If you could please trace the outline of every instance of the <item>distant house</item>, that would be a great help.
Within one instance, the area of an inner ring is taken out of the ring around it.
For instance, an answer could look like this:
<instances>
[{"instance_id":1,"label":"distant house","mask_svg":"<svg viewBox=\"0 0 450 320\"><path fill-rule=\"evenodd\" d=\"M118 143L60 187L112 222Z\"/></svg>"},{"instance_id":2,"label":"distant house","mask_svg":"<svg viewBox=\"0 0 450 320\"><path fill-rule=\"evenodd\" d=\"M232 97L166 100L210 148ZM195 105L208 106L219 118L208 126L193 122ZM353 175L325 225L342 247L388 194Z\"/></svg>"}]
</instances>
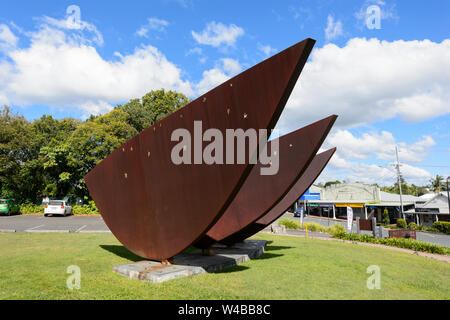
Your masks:
<instances>
[{"instance_id":1,"label":"distant house","mask_svg":"<svg viewBox=\"0 0 450 320\"><path fill-rule=\"evenodd\" d=\"M420 200L416 204L415 209L408 210L407 213L414 215L415 221L422 225L431 226L434 221L449 221L450 214L449 211L449 204L447 195L443 192L440 193L428 194L420 197Z\"/></svg>"}]
</instances>

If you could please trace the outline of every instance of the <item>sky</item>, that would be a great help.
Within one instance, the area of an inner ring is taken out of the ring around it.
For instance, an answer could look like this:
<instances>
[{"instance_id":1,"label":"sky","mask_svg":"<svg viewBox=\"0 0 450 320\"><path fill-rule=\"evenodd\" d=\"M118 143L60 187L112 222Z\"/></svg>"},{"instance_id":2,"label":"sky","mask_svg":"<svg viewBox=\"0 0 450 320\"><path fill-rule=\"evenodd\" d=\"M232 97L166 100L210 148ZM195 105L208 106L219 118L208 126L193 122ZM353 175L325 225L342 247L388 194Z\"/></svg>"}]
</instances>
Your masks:
<instances>
[{"instance_id":1,"label":"sky","mask_svg":"<svg viewBox=\"0 0 450 320\"><path fill-rule=\"evenodd\" d=\"M397 180L393 165L395 158L395 146L398 145L402 175L407 182L423 186L436 174L450 176L450 1L355 0L279 1L160 0L144 1L73 1L57 0L25 1L0 1L0 104L7 105L30 120L49 114L56 118L71 117L85 119L91 114L103 114L117 105L142 96L149 91L163 88L178 91L195 98L250 67L306 38L314 38L317 42L276 127L279 134L284 134L333 114L340 116L321 149L337 147L337 151L317 182L341 180L392 185Z\"/></svg>"}]
</instances>

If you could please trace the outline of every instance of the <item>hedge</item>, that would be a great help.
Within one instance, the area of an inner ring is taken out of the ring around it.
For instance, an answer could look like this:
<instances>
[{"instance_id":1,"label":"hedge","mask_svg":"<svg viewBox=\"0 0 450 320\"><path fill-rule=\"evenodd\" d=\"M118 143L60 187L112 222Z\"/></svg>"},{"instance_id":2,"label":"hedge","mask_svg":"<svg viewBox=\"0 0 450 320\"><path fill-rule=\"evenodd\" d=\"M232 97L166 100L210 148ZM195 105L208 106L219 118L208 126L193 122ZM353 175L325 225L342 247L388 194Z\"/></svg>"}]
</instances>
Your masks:
<instances>
[{"instance_id":1,"label":"hedge","mask_svg":"<svg viewBox=\"0 0 450 320\"><path fill-rule=\"evenodd\" d=\"M75 215L86 215L99 214L99 212L93 201L90 201L89 203L83 206L75 205L72 208L72 213ZM44 214L44 210L45 206L43 205L27 204L23 204L21 205L20 206L20 213L25 214Z\"/></svg>"},{"instance_id":2,"label":"hedge","mask_svg":"<svg viewBox=\"0 0 450 320\"><path fill-rule=\"evenodd\" d=\"M397 247L414 250L415 251L427 252L432 253L446 255L450 255L450 248L445 247L433 244L412 239L400 238L374 238L370 235L351 234L344 232L343 233L339 233L332 236L335 238L346 240L363 242L379 244L390 246Z\"/></svg>"},{"instance_id":3,"label":"hedge","mask_svg":"<svg viewBox=\"0 0 450 320\"><path fill-rule=\"evenodd\" d=\"M36 214L40 213L43 214L45 206L43 205L27 204L24 204L20 205L20 213L25 214Z\"/></svg>"},{"instance_id":4,"label":"hedge","mask_svg":"<svg viewBox=\"0 0 450 320\"><path fill-rule=\"evenodd\" d=\"M438 230L438 231L446 234L450 234L450 222L442 221L435 221L433 224L433 228Z\"/></svg>"},{"instance_id":5,"label":"hedge","mask_svg":"<svg viewBox=\"0 0 450 320\"><path fill-rule=\"evenodd\" d=\"M300 226L300 223L291 219L287 218L283 218L278 221L279 226L280 225L284 225L287 229L306 229L307 226L308 231L317 232L326 232L333 235L337 233L344 232L345 232L345 228L341 225L337 224L327 227L325 227L317 223L311 222L304 223L303 226Z\"/></svg>"}]
</instances>

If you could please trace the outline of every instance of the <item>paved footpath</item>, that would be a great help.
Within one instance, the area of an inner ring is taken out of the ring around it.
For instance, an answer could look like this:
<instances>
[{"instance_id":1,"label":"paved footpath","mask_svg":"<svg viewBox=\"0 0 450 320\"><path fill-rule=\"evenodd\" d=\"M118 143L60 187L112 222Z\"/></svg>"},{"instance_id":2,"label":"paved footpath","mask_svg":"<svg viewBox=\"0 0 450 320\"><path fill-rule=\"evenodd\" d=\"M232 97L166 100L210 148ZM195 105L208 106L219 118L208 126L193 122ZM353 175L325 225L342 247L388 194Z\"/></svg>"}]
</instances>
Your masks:
<instances>
[{"instance_id":1,"label":"paved footpath","mask_svg":"<svg viewBox=\"0 0 450 320\"><path fill-rule=\"evenodd\" d=\"M100 216L73 216L73 215L64 217L60 216L50 217L45 217L42 215L17 215L13 216L0 216L0 232L78 232L82 233L93 232L110 232L103 220Z\"/></svg>"}]
</instances>

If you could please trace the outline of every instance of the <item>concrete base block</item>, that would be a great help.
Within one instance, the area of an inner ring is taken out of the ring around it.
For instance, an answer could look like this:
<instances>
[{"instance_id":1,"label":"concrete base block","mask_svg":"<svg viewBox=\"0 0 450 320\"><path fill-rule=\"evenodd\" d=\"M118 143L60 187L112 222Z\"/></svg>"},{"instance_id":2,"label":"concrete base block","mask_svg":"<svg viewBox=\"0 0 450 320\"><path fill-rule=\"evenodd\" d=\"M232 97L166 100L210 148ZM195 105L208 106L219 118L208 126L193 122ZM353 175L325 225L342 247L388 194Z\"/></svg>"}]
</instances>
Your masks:
<instances>
[{"instance_id":1,"label":"concrete base block","mask_svg":"<svg viewBox=\"0 0 450 320\"><path fill-rule=\"evenodd\" d=\"M234 247L230 248L223 245L213 245L215 255L211 256L204 256L201 250L196 250L192 252L180 254L174 257L174 264L170 265L166 265L153 261L145 261L115 266L113 267L113 271L121 275L135 280L148 281L154 283L159 283L178 278L210 272L217 272L229 267L237 265L259 256L264 252L266 244L266 240L245 240L244 242L236 244Z\"/></svg>"}]
</instances>

